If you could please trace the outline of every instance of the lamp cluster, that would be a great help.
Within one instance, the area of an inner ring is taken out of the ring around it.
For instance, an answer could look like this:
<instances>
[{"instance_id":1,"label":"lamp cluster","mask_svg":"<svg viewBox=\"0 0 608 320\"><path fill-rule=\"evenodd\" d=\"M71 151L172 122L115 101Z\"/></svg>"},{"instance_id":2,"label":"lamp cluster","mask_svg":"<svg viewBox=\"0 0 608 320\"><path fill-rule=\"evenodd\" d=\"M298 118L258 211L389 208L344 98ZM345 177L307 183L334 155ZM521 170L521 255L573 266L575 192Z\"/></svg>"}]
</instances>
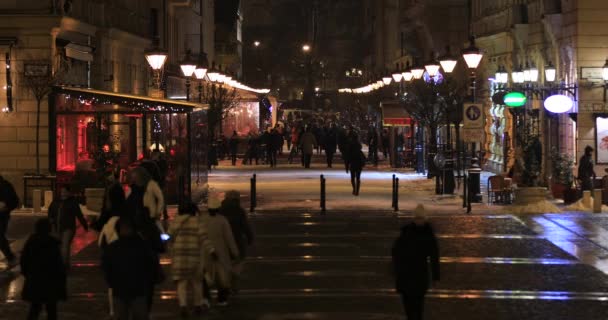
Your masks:
<instances>
[{"instance_id":1,"label":"lamp cluster","mask_svg":"<svg viewBox=\"0 0 608 320\"><path fill-rule=\"evenodd\" d=\"M197 62L193 59L190 50L188 50L184 59L180 63L180 69L188 81L193 76L198 80L202 81L206 80L213 83L219 84L223 84L242 90L252 92L259 94L266 94L270 92L270 89L260 89L252 88L234 79L227 73L222 73L220 69L215 67L215 63L213 63L211 69L208 69L208 63L205 54L201 54ZM167 53L158 49L146 51L145 56L150 66L154 71L159 72L163 67L167 59ZM188 82L186 86L190 86Z\"/></svg>"},{"instance_id":2,"label":"lamp cluster","mask_svg":"<svg viewBox=\"0 0 608 320\"><path fill-rule=\"evenodd\" d=\"M539 70L532 64L526 63L525 68L521 65L513 70L511 73L511 79L513 83L518 84L531 83L535 83L539 81ZM499 84L507 84L509 81L509 74L504 66L499 66L495 74L495 82ZM556 78L556 69L550 62L545 68L544 73L546 82L554 82Z\"/></svg>"},{"instance_id":3,"label":"lamp cluster","mask_svg":"<svg viewBox=\"0 0 608 320\"><path fill-rule=\"evenodd\" d=\"M337 91L343 93L365 94L382 88L389 85L393 82L398 83L403 82L407 83L411 81L423 78L425 72L429 77L433 78L442 71L448 74L453 72L457 64L458 59L450 54L449 47L446 47L446 53L437 60L433 54L429 61L423 65L416 64L412 67L407 63L405 69L401 70L400 66L397 64L395 72L367 85L359 88L342 88ZM462 56L466 64L469 69L476 69L481 61L483 54L475 45L475 40L472 36L470 39L470 46L462 51Z\"/></svg>"}]
</instances>

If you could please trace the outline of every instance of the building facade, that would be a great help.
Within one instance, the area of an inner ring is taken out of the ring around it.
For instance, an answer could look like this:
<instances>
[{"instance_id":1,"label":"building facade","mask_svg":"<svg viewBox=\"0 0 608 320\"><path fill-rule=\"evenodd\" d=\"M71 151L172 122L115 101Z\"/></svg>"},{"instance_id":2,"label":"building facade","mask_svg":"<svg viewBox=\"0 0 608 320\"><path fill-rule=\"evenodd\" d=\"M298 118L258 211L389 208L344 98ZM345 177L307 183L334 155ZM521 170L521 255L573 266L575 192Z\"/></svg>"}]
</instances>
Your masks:
<instances>
[{"instance_id":1,"label":"building facade","mask_svg":"<svg viewBox=\"0 0 608 320\"><path fill-rule=\"evenodd\" d=\"M27 0L13 1L0 1L0 88L0 104L4 112L0 116L0 173L15 185L18 190L22 190L22 176L27 173L49 173L49 118L47 98L42 96L39 117L37 113L37 102L32 93L32 87L39 84L28 82L28 76L44 75L47 79L47 86L52 84L91 88L119 93L147 95L151 84L150 70L143 51L152 47L153 38L160 37L159 46L169 49L169 57L166 71L167 95L171 96L184 90L170 87L181 87L181 81L170 81L171 75L177 76L177 64L183 57L186 49L191 48L194 53L204 50L213 60L213 0L179 0L159 1L151 0L91 1L75 1L63 0L47 1ZM36 160L36 127L39 122L39 156Z\"/></svg>"},{"instance_id":2,"label":"building facade","mask_svg":"<svg viewBox=\"0 0 608 320\"><path fill-rule=\"evenodd\" d=\"M601 80L601 69L607 56L608 34L607 22L602 17L608 13L608 2L597 0L564 1L560 0L521 0L491 1L473 0L472 5L472 32L477 35L478 45L486 51L480 70L482 79L492 78L498 67L504 67L508 73L526 65L535 66L539 72L539 81L535 86L542 89L555 88L550 90L544 90L545 94L528 94L528 106L538 117L538 129L543 147L543 176L548 179L551 174L551 149L571 155L577 160L582 156L584 148L588 145L598 149L596 172L598 176L603 175L604 163L601 146L597 141L602 139L601 119L606 109L606 103L603 97L603 89L598 85ZM493 104L490 98L496 86L491 82L484 82L484 88L487 120L485 146L488 169L497 172L508 171L515 163L515 129L512 113L501 105ZM566 113L554 114L543 108L544 99L552 93L562 93L574 99L574 107ZM556 68L556 81L551 85L544 76L544 69L551 64ZM513 79L509 77L509 86L514 88ZM574 90L559 90L560 87Z\"/></svg>"}]
</instances>

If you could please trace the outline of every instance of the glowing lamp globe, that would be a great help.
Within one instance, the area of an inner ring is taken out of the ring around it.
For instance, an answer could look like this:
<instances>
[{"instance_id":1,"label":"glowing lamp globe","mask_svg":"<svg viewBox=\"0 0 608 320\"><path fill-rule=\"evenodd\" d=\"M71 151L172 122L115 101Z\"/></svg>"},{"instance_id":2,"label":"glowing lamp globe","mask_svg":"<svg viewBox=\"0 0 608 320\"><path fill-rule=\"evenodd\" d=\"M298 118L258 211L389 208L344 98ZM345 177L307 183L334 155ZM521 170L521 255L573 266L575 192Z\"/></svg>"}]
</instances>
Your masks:
<instances>
[{"instance_id":1,"label":"glowing lamp globe","mask_svg":"<svg viewBox=\"0 0 608 320\"><path fill-rule=\"evenodd\" d=\"M411 69L411 73L412 73L414 79L421 79L424 73L425 69L421 67L415 67Z\"/></svg>"},{"instance_id":2,"label":"glowing lamp globe","mask_svg":"<svg viewBox=\"0 0 608 320\"><path fill-rule=\"evenodd\" d=\"M161 50L156 49L154 50L150 50L145 52L145 56L148 63L153 70L160 70L163 66L167 58L167 53Z\"/></svg>"},{"instance_id":3,"label":"glowing lamp globe","mask_svg":"<svg viewBox=\"0 0 608 320\"><path fill-rule=\"evenodd\" d=\"M544 102L544 106L546 110L555 113L564 113L571 110L574 104L573 100L569 96L564 95L556 94L558 95L553 95L547 98Z\"/></svg>"}]
</instances>

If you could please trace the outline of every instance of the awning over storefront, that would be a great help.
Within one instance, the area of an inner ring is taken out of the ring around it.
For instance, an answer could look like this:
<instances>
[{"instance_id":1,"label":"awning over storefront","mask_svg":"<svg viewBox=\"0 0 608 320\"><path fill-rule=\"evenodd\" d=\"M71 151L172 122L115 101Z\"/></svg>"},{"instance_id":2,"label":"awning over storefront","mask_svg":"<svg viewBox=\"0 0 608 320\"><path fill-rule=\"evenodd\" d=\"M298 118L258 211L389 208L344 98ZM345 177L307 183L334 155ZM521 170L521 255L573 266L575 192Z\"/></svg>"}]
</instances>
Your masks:
<instances>
[{"instance_id":1,"label":"awning over storefront","mask_svg":"<svg viewBox=\"0 0 608 320\"><path fill-rule=\"evenodd\" d=\"M199 186L206 186L207 132L207 112L208 106L204 104L147 97L96 90L67 87L54 87L49 97L49 141L55 141L49 145L49 169L57 174L57 183L61 184L74 183L82 188L97 187L104 177L116 172L120 172L120 182L127 184L130 170L149 161L160 163L158 176L165 182L167 203L182 203L186 198L198 199L193 190L204 190Z\"/></svg>"},{"instance_id":2,"label":"awning over storefront","mask_svg":"<svg viewBox=\"0 0 608 320\"><path fill-rule=\"evenodd\" d=\"M74 97L82 101L87 100L91 106L95 106L95 110L89 110L92 112L103 112L107 107L109 112L122 112L145 111L150 113L159 112L165 112L174 110L176 112L185 112L208 109L208 104L155 98L144 96L118 93L91 89L67 87L55 87L52 92L56 95L63 94L69 97ZM64 112L70 110L60 110ZM86 110L77 110L81 112Z\"/></svg>"},{"instance_id":3,"label":"awning over storefront","mask_svg":"<svg viewBox=\"0 0 608 320\"><path fill-rule=\"evenodd\" d=\"M383 102L382 104L383 126L407 126L411 125L411 120L410 116L404 108L397 102Z\"/></svg>"}]
</instances>

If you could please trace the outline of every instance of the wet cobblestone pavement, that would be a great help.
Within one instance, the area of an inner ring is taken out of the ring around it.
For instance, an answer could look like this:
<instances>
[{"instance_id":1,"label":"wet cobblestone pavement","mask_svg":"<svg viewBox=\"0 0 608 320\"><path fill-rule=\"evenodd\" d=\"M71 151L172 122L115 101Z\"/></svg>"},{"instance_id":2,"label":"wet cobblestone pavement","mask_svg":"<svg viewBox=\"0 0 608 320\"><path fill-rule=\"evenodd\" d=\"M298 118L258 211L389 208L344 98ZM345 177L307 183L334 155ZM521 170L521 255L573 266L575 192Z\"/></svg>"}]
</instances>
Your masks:
<instances>
[{"instance_id":1,"label":"wet cobblestone pavement","mask_svg":"<svg viewBox=\"0 0 608 320\"><path fill-rule=\"evenodd\" d=\"M605 261L608 257L608 215L571 214L519 217L500 215L443 215L429 217L439 238L441 257L442 281L428 294L426 319L564 319L605 319L608 312L608 275ZM264 211L251 217L257 236L257 242L250 250L241 285L241 291L228 308L215 307L202 319L311 320L404 319L400 302L392 287L393 283L390 273L390 248L400 226L410 220L407 215L399 216L385 212L331 212L323 217L313 212ZM98 265L99 251L90 243L94 236L80 233L80 247L73 260L74 265L69 282L70 301L60 305L60 319L107 319L106 290ZM0 281L4 282L0 309L0 319L24 319L27 306L19 301L20 278L9 281L11 272L3 272ZM167 282L158 288L152 319L178 319L174 284ZM170 261L164 258L165 268L169 268Z\"/></svg>"}]
</instances>

